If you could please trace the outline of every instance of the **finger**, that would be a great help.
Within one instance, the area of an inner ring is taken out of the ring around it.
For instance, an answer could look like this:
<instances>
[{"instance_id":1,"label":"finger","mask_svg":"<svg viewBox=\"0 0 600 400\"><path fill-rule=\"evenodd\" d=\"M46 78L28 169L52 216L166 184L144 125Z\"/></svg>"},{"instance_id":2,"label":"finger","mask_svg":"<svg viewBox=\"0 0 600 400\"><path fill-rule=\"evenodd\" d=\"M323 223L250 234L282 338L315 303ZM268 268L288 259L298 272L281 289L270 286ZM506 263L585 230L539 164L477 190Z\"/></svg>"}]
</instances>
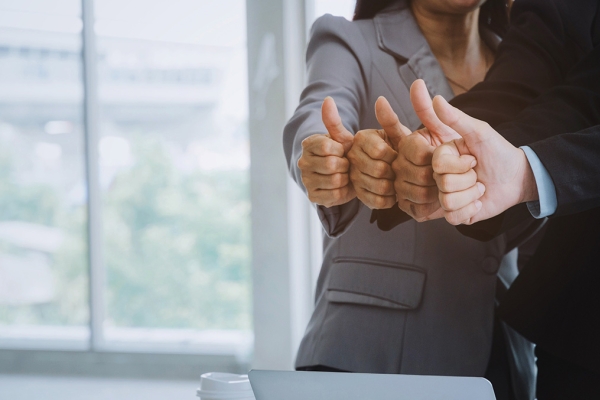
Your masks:
<instances>
[{"instance_id":1,"label":"finger","mask_svg":"<svg viewBox=\"0 0 600 400\"><path fill-rule=\"evenodd\" d=\"M459 192L447 193L439 192L439 201L442 208L446 211L455 211L463 208L479 199L485 192L485 186L480 182L469 188Z\"/></svg>"},{"instance_id":2,"label":"finger","mask_svg":"<svg viewBox=\"0 0 600 400\"><path fill-rule=\"evenodd\" d=\"M407 200L399 200L398 205L400 209L408 214L413 218L419 222L422 222L426 220L431 216L436 216L436 214L440 208L440 206L438 202L427 204L416 204L411 202Z\"/></svg>"},{"instance_id":3,"label":"finger","mask_svg":"<svg viewBox=\"0 0 600 400\"><path fill-rule=\"evenodd\" d=\"M302 176L302 181L305 187L310 188L314 190L322 189L326 189L330 190L345 187L349 182L349 174L345 173L337 173L330 175L326 175L315 173L309 173Z\"/></svg>"},{"instance_id":4,"label":"finger","mask_svg":"<svg viewBox=\"0 0 600 400\"><path fill-rule=\"evenodd\" d=\"M399 152L403 154L406 159L415 165L423 166L426 165L431 165L435 148L435 147L428 144L426 140L419 135L411 136L411 137L405 141L400 146Z\"/></svg>"},{"instance_id":5,"label":"finger","mask_svg":"<svg viewBox=\"0 0 600 400\"><path fill-rule=\"evenodd\" d=\"M439 174L464 174L477 165L477 160L473 156L468 154L460 155L459 150L466 151L462 145L465 142L461 139L444 144L435 149L432 159L432 165L435 172Z\"/></svg>"},{"instance_id":6,"label":"finger","mask_svg":"<svg viewBox=\"0 0 600 400\"><path fill-rule=\"evenodd\" d=\"M317 204L327 207L330 207L347 203L355 197L356 197L356 193L352 185L344 186L346 187L331 190L327 190L323 189L311 191L308 195L310 201Z\"/></svg>"},{"instance_id":7,"label":"finger","mask_svg":"<svg viewBox=\"0 0 600 400\"><path fill-rule=\"evenodd\" d=\"M481 209L482 207L482 201L477 200L473 202L459 210L446 212L443 214L448 222L453 225L459 225L464 223L471 224L472 220Z\"/></svg>"},{"instance_id":8,"label":"finger","mask_svg":"<svg viewBox=\"0 0 600 400\"><path fill-rule=\"evenodd\" d=\"M322 105L322 120L331 138L337 142L343 145L345 153L349 151L352 145L353 139L353 135L344 127L336 105L332 97L326 97Z\"/></svg>"},{"instance_id":9,"label":"finger","mask_svg":"<svg viewBox=\"0 0 600 400\"><path fill-rule=\"evenodd\" d=\"M413 107L417 115L425 127L427 127L432 135L436 137L438 144L444 143L450 141L459 137L459 135L449 126L439 119L433 107L432 101L425 83L422 79L418 79L411 85L410 96Z\"/></svg>"},{"instance_id":10,"label":"finger","mask_svg":"<svg viewBox=\"0 0 600 400\"><path fill-rule=\"evenodd\" d=\"M344 146L332 139L328 135L320 134L316 134L310 136L302 141L303 152L308 152L315 155L320 156L327 156L331 155L333 156L344 157Z\"/></svg>"},{"instance_id":11,"label":"finger","mask_svg":"<svg viewBox=\"0 0 600 400\"><path fill-rule=\"evenodd\" d=\"M398 199L406 200L416 204L426 204L437 203L439 200L439 192L436 186L421 186L415 185L405 182L396 182L395 188Z\"/></svg>"},{"instance_id":12,"label":"finger","mask_svg":"<svg viewBox=\"0 0 600 400\"><path fill-rule=\"evenodd\" d=\"M467 173L461 174L442 174L434 173L433 177L439 190L444 193L448 193L457 192L470 188L477 183L477 176L476 172L471 168Z\"/></svg>"},{"instance_id":13,"label":"finger","mask_svg":"<svg viewBox=\"0 0 600 400\"><path fill-rule=\"evenodd\" d=\"M375 160L371 158L363 151L352 151L347 155L351 162L352 167L357 169L363 173L377 179L388 179L392 180L395 179L395 174L390 164L381 160Z\"/></svg>"},{"instance_id":14,"label":"finger","mask_svg":"<svg viewBox=\"0 0 600 400\"><path fill-rule=\"evenodd\" d=\"M387 196L383 196L375 194L367 190L359 188L356 188L357 192L357 196L368 208L373 209L385 209L393 207L396 203L396 199L395 195Z\"/></svg>"},{"instance_id":15,"label":"finger","mask_svg":"<svg viewBox=\"0 0 600 400\"><path fill-rule=\"evenodd\" d=\"M375 108L376 118L384 130L388 138L394 147L397 148L399 142L402 138L411 134L412 132L408 128L401 124L398 117L385 97L380 96L375 103Z\"/></svg>"},{"instance_id":16,"label":"finger","mask_svg":"<svg viewBox=\"0 0 600 400\"><path fill-rule=\"evenodd\" d=\"M351 168L350 178L354 187L366 190L376 195L385 196L396 196L396 192L394 188L394 181L387 179L380 179L374 178L363 173L353 168Z\"/></svg>"},{"instance_id":17,"label":"finger","mask_svg":"<svg viewBox=\"0 0 600 400\"><path fill-rule=\"evenodd\" d=\"M484 137L491 133L490 131L495 132L488 124L484 122L471 117L448 103L442 96L436 96L433 101L433 107L436 114L443 123L446 124L464 138L470 141L476 141L483 140Z\"/></svg>"},{"instance_id":18,"label":"finger","mask_svg":"<svg viewBox=\"0 0 600 400\"><path fill-rule=\"evenodd\" d=\"M298 166L301 171L313 172L325 175L329 175L337 173L347 173L349 169L350 164L348 159L334 156L327 156L323 157L311 155L305 156L303 155L298 162Z\"/></svg>"},{"instance_id":19,"label":"finger","mask_svg":"<svg viewBox=\"0 0 600 400\"><path fill-rule=\"evenodd\" d=\"M415 165L400 155L391 166L396 176L396 179L420 186L436 186L436 182L433 176L433 169L431 165L419 166Z\"/></svg>"},{"instance_id":20,"label":"finger","mask_svg":"<svg viewBox=\"0 0 600 400\"><path fill-rule=\"evenodd\" d=\"M357 132L355 137L353 146L350 152L358 151L362 151L373 160L382 160L389 164L393 162L397 156L397 152L385 141L385 134L380 131L371 129Z\"/></svg>"},{"instance_id":21,"label":"finger","mask_svg":"<svg viewBox=\"0 0 600 400\"><path fill-rule=\"evenodd\" d=\"M469 155L458 156L447 154L443 154L433 158L432 162L433 170L439 174L462 174L466 173L470 170L475 167L476 161L474 157Z\"/></svg>"}]
</instances>

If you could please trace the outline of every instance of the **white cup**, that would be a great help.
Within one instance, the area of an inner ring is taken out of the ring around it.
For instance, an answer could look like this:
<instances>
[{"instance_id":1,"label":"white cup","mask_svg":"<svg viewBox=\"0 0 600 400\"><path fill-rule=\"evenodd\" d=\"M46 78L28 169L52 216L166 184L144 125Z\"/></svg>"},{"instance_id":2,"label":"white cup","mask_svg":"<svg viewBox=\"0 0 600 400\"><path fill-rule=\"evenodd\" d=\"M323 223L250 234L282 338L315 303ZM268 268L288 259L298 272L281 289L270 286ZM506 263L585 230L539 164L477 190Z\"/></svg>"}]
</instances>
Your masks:
<instances>
[{"instance_id":1,"label":"white cup","mask_svg":"<svg viewBox=\"0 0 600 400\"><path fill-rule=\"evenodd\" d=\"M225 373L212 372L201 375L200 387L197 391L197 396L202 400L255 400L251 386L247 375L240 375Z\"/></svg>"}]
</instances>

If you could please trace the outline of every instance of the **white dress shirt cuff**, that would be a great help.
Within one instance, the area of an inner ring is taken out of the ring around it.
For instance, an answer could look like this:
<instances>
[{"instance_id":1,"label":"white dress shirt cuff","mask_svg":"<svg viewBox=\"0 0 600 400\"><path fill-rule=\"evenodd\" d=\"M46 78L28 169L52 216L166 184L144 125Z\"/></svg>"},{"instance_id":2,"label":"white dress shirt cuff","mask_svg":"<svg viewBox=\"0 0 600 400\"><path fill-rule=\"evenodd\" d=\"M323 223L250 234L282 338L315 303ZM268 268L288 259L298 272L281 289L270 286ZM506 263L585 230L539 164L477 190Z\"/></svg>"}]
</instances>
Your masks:
<instances>
[{"instance_id":1,"label":"white dress shirt cuff","mask_svg":"<svg viewBox=\"0 0 600 400\"><path fill-rule=\"evenodd\" d=\"M557 208L557 198L555 186L550 175L535 152L529 146L522 146L521 148L524 152L532 169L538 190L539 200L535 201L527 202L527 207L534 218L540 219L551 215L555 213Z\"/></svg>"}]
</instances>

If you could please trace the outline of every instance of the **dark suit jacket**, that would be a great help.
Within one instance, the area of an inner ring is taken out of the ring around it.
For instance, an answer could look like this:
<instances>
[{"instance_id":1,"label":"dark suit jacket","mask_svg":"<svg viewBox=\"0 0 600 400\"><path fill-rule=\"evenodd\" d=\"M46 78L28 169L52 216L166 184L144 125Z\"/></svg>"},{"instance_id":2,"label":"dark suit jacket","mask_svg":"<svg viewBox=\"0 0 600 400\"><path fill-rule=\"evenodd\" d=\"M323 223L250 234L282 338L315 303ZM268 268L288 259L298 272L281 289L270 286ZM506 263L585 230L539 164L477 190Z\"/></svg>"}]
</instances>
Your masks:
<instances>
[{"instance_id":1,"label":"dark suit jacket","mask_svg":"<svg viewBox=\"0 0 600 400\"><path fill-rule=\"evenodd\" d=\"M545 350L559 357L600 372L600 226L600 127L594 125L600 124L600 3L596 0L582 0L575 2L564 0L521 0L515 3L515 33L538 22L547 27L544 31L540 25L533 42L522 39L518 45L510 42L516 35L505 38L506 51L484 82L471 92L454 100L456 105L475 118L486 119L515 146L528 145L535 151L551 176L556 187L558 203L557 211L550 219L547 231L538 249L505 296L499 310L500 314L511 326ZM524 206L520 205L493 219L470 227L464 226L458 229L468 236L486 240L531 217ZM510 58L522 44L530 53L516 64ZM531 94L556 79L552 88L528 103ZM502 86L502 79L511 80L511 75L515 80L512 85ZM528 107L514 118L515 112L525 103ZM512 69L519 62L521 69L517 72ZM535 73L541 77L536 82Z\"/></svg>"},{"instance_id":2,"label":"dark suit jacket","mask_svg":"<svg viewBox=\"0 0 600 400\"><path fill-rule=\"evenodd\" d=\"M600 131L594 126L600 123L600 3L596 0L518 0L513 6L511 27L497 53L497 59L484 81L465 94L455 98L452 103L474 117L487 121L516 146L530 145L550 173L557 190L558 208L538 249L507 293L500 307L501 316L518 331L551 354L600 372L600 207ZM519 205L497 217L471 226L458 227L463 234L482 240L488 240L527 220L533 220L525 205ZM405 219L401 212L378 215L378 225L387 228Z\"/></svg>"}]
</instances>

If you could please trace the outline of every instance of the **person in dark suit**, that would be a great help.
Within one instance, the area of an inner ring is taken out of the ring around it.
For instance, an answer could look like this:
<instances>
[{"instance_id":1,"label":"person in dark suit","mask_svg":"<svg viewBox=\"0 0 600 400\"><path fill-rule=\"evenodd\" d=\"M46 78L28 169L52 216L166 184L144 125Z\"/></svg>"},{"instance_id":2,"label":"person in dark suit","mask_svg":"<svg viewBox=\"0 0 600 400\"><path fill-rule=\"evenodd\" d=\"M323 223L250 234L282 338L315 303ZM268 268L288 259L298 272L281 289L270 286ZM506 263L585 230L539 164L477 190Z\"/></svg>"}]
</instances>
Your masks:
<instances>
[{"instance_id":1,"label":"person in dark suit","mask_svg":"<svg viewBox=\"0 0 600 400\"><path fill-rule=\"evenodd\" d=\"M533 154L518 154L512 161L526 159L531 168L527 187L537 180L533 166L541 166L553 187L556 198L555 204L535 204L543 196L532 189L528 195L512 197L530 204L520 204L486 221L457 227L463 234L481 240L489 240L519 222L536 217L549 216L547 231L537 251L506 294L500 306L500 313L506 322L537 345L538 371L537 399L579 399L600 398L600 292L600 270L598 266L600 255L600 143L600 67L600 3L595 0L568 1L564 0L519 0L512 11L512 25L498 52L497 60L485 80L468 93L454 99L452 103L469 115L487 122L513 146L527 146ZM450 129L449 124L460 130L470 128L457 124L455 111L442 100L436 99L433 114L431 108L418 106L420 120L431 130ZM502 197L490 179L480 200L482 214L468 222L494 215L510 204L492 207L485 199ZM378 224L387 228L405 219L406 215L396 208L375 213ZM438 175L437 184L444 190L434 198L412 196L415 206L442 201L450 212L456 211L444 198L443 191L449 191ZM475 171L479 180L492 176L488 160L482 151ZM410 173L417 177L416 167L411 171L397 170L396 175L408 180ZM418 214L419 207L405 208L409 215L419 218L428 218ZM470 213L451 219L454 223L469 220ZM466 205L477 208L477 200ZM397 193L399 198L413 194Z\"/></svg>"},{"instance_id":2,"label":"person in dark suit","mask_svg":"<svg viewBox=\"0 0 600 400\"><path fill-rule=\"evenodd\" d=\"M570 398L600 398L600 312L600 272L598 265L600 256L600 125L593 126L578 132L559 134L529 144L520 151L488 125L459 112L442 99L433 100L437 117L464 136L459 142L438 147L432 159L437 181L448 186L440 188L440 202L448 206L445 212L453 222L488 220L471 226L463 226L459 230L468 236L480 239L489 239L527 218L550 216L548 229L536 254L513 284L500 306L499 313L506 322L537 345L539 375L537 395L538 399ZM499 126L497 131L507 136L530 134L538 138L558 133L571 126L588 123L600 124L600 51L599 46L569 74L566 84L542 96L514 122ZM475 180L486 185L485 194L474 201L469 199L469 189L458 192L448 190L449 186L466 185L464 175L470 168L462 166L459 157L464 154L474 155L478 161ZM527 203L528 211L517 205ZM451 202L446 201L449 196L454 196Z\"/></svg>"}]
</instances>

